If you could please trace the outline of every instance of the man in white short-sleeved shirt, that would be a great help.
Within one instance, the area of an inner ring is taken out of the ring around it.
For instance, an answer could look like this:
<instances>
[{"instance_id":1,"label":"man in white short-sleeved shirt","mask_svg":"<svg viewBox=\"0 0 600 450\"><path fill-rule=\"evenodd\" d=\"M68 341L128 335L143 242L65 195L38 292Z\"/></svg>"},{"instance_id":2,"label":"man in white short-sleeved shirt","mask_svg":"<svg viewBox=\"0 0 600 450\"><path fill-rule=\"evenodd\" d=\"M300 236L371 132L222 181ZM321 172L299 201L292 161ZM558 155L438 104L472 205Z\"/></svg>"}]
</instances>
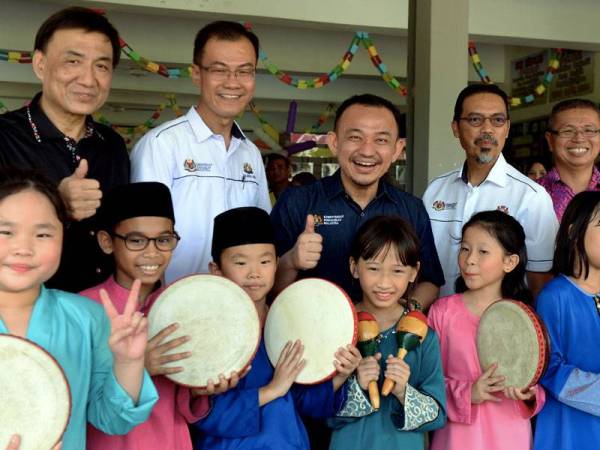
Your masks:
<instances>
[{"instance_id":1,"label":"man in white short-sleeved shirt","mask_svg":"<svg viewBox=\"0 0 600 450\"><path fill-rule=\"evenodd\" d=\"M157 127L145 135L135 147L131 155L132 169L132 181L160 181L170 188L173 199L177 231L182 237L166 272L166 283L186 275L208 272L214 217L227 209L245 206L256 206L270 212L270 204L265 171L260 152L244 134L234 120L245 108L254 93L256 64L258 55L258 38L239 23L219 21L211 23L200 30L195 39L192 79L201 92L198 105L191 108L186 115Z\"/></svg>"},{"instance_id":2,"label":"man in white short-sleeved shirt","mask_svg":"<svg viewBox=\"0 0 600 450\"><path fill-rule=\"evenodd\" d=\"M457 261L463 224L476 212L488 210L501 210L515 217L524 228L528 255L527 267L527 277L530 288L535 295L550 277L547 272L551 270L555 236L558 226L551 199L543 187L528 178L506 162L501 152L509 132L508 99L505 93L495 85L470 85L459 94L455 107L452 129L465 151L466 160L462 168L445 174L431 181L423 197L423 201L428 212L437 250L444 272L446 283L440 290L440 295L454 294L454 284L460 274Z\"/></svg>"}]
</instances>

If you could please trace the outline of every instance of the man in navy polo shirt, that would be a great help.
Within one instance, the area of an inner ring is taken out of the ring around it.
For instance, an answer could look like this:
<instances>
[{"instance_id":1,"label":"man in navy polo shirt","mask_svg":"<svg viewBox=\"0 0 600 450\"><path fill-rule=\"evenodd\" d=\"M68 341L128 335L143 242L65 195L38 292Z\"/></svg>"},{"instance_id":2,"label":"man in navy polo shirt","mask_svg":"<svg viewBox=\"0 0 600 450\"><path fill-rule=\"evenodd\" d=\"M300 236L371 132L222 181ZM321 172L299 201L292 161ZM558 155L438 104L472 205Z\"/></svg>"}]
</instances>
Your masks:
<instances>
[{"instance_id":1,"label":"man in navy polo shirt","mask_svg":"<svg viewBox=\"0 0 600 450\"><path fill-rule=\"evenodd\" d=\"M406 140L400 137L400 113L391 102L370 94L352 96L342 103L337 111L333 131L328 134L328 146L338 160L340 168L336 173L307 186L287 189L281 196L272 211L271 218L275 228L279 260L275 289L279 291L297 279L311 276L325 278L339 285L357 302L362 298L359 283L351 277L348 263L350 247L356 231L367 219L379 215L398 215L411 223L421 241L421 267L419 281L412 296L425 308L434 301L444 280L442 269L436 251L428 215L421 200L395 187L383 179L391 164L398 159L404 150Z\"/></svg>"}]
</instances>

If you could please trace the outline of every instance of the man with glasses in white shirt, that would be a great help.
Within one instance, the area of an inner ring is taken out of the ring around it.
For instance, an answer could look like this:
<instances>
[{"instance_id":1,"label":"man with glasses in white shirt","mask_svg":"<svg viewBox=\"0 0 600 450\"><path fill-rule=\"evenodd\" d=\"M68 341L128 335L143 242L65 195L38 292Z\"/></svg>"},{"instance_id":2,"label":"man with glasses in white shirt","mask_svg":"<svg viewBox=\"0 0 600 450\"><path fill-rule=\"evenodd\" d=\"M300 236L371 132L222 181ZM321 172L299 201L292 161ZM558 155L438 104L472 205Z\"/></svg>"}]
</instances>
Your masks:
<instances>
[{"instance_id":1,"label":"man with glasses in white shirt","mask_svg":"<svg viewBox=\"0 0 600 450\"><path fill-rule=\"evenodd\" d=\"M463 89L457 99L451 125L454 136L458 138L466 156L463 167L440 176L431 181L423 197L423 201L428 212L439 258L443 268L446 284L440 288L440 296L449 295L455 292L455 282L459 275L457 259L460 246L462 225L475 213L486 210L501 210L515 217L525 229L528 258L527 265L527 279L534 296L550 277L547 273L552 265L554 239L558 226L551 199L545 190L506 162L501 152L509 133L510 123L508 108L508 98L505 92L495 85L475 84Z\"/></svg>"},{"instance_id":2,"label":"man with glasses in white shirt","mask_svg":"<svg viewBox=\"0 0 600 450\"><path fill-rule=\"evenodd\" d=\"M572 198L578 193L584 191L600 191L600 171L595 167L595 162L600 152L600 110L597 104L587 99L574 98L562 101L556 104L553 108L549 119L548 130L545 135L549 147L554 156L554 168L538 181L549 193L553 202L555 212L559 221Z\"/></svg>"},{"instance_id":3,"label":"man with glasses in white shirt","mask_svg":"<svg viewBox=\"0 0 600 450\"><path fill-rule=\"evenodd\" d=\"M184 116L165 123L146 134L135 147L131 155L132 181L159 181L171 188L176 220L181 238L166 273L167 284L185 275L208 271L211 249L213 220L215 216L231 208L255 205L269 212L271 207L263 162L259 151L233 120L244 111L255 91L255 76L259 45L258 38L237 22L217 21L209 24L200 30L195 38L192 80L201 92L198 104Z\"/></svg>"}]
</instances>

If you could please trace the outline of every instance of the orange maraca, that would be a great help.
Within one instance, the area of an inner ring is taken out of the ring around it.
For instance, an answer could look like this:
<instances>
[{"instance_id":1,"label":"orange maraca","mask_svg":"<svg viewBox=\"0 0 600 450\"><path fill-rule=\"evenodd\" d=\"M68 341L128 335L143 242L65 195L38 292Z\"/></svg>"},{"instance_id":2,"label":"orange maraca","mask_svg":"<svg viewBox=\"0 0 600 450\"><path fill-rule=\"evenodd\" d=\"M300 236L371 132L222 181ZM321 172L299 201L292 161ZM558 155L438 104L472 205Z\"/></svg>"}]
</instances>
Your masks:
<instances>
[{"instance_id":1,"label":"orange maraca","mask_svg":"<svg viewBox=\"0 0 600 450\"><path fill-rule=\"evenodd\" d=\"M425 339L428 329L426 316L421 311L411 311L400 319L396 328L396 335L399 347L397 357L403 359L410 350L414 350ZM386 377L382 389L382 395L387 397L394 387L395 382Z\"/></svg>"},{"instance_id":2,"label":"orange maraca","mask_svg":"<svg viewBox=\"0 0 600 450\"><path fill-rule=\"evenodd\" d=\"M377 340L379 336L379 327L374 316L367 312L362 311L357 313L358 319L358 338L357 347L363 357L374 356L377 352ZM369 398L373 409L378 410L380 406L380 399L377 380L371 380L368 385Z\"/></svg>"}]
</instances>

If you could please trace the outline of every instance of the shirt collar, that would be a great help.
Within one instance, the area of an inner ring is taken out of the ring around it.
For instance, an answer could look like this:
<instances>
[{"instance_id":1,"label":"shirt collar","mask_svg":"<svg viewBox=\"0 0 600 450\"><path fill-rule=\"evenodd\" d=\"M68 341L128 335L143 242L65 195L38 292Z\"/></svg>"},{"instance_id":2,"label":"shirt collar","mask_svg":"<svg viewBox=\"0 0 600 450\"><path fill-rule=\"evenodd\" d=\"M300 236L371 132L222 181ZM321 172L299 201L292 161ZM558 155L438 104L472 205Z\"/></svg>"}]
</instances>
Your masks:
<instances>
[{"instance_id":1,"label":"shirt collar","mask_svg":"<svg viewBox=\"0 0 600 450\"><path fill-rule=\"evenodd\" d=\"M587 189L590 190L596 190L600 189L600 171L594 164L590 182ZM556 167L553 167L543 178L544 181L547 181L553 184L559 182L564 184L561 179L558 171Z\"/></svg>"},{"instance_id":2,"label":"shirt collar","mask_svg":"<svg viewBox=\"0 0 600 450\"><path fill-rule=\"evenodd\" d=\"M326 177L321 180L326 197L330 200L337 196L342 194L346 194L343 185L341 178L341 169L338 169L332 176ZM390 188L386 182L382 178L379 180L377 193L375 199L379 198L381 195L385 195L392 199L389 190Z\"/></svg>"},{"instance_id":3,"label":"shirt collar","mask_svg":"<svg viewBox=\"0 0 600 450\"><path fill-rule=\"evenodd\" d=\"M42 91L33 98L27 108L27 116L32 133L36 141L40 144L44 139L53 140L63 140L68 139L73 140L62 133L50 120L41 108L40 101L42 95ZM99 134L95 128L93 118L88 115L85 119L85 132L82 139L91 137L94 133L103 139L103 137Z\"/></svg>"},{"instance_id":4,"label":"shirt collar","mask_svg":"<svg viewBox=\"0 0 600 450\"><path fill-rule=\"evenodd\" d=\"M194 134L198 142L202 142L215 135L212 130L208 127L197 111L195 106L192 106L186 115L186 117L190 123ZM245 140L246 136L235 121L232 125L232 137L236 138L240 140Z\"/></svg>"},{"instance_id":5,"label":"shirt collar","mask_svg":"<svg viewBox=\"0 0 600 450\"><path fill-rule=\"evenodd\" d=\"M506 186L507 180L507 172L508 164L505 159L501 152L485 180L482 183L482 184L488 181L496 184L502 187ZM457 176L456 180L460 180L466 184L468 184L468 170L466 160L461 171L457 172Z\"/></svg>"}]
</instances>

